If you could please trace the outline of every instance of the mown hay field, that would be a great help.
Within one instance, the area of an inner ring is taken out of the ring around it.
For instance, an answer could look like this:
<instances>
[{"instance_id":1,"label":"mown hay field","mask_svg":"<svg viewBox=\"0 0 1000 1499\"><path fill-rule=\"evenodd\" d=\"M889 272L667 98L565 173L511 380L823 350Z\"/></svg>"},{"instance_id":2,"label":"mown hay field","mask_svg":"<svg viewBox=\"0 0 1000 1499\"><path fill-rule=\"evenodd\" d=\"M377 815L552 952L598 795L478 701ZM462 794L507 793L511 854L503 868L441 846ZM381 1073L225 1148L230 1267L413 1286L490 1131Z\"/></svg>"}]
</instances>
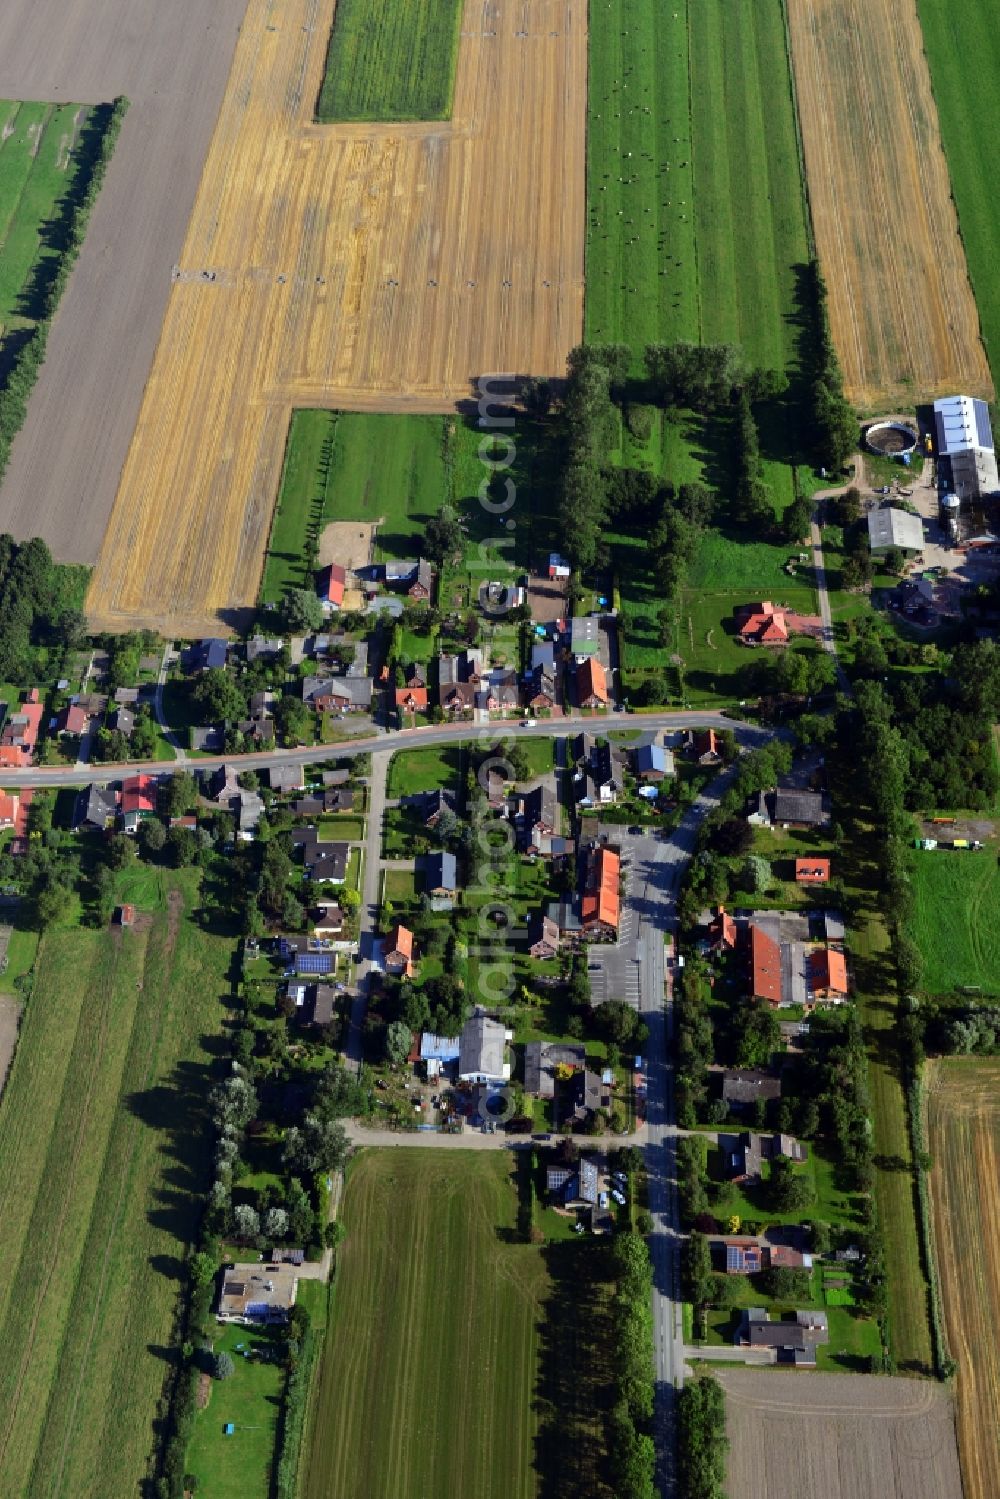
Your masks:
<instances>
[{"instance_id":1,"label":"mown hay field","mask_svg":"<svg viewBox=\"0 0 1000 1499\"><path fill-rule=\"evenodd\" d=\"M929 1144L933 1164L930 1177L938 1272L944 1304L949 1350L958 1363L957 1400L959 1448L966 1499L991 1499L1000 1492L1000 1353L995 1332L1000 1311L1000 1245L996 1234L1000 1213L1000 1063L998 1059L947 1058L930 1064L926 1074Z\"/></svg>"},{"instance_id":2,"label":"mown hay field","mask_svg":"<svg viewBox=\"0 0 1000 1499\"><path fill-rule=\"evenodd\" d=\"M930 993L945 994L969 985L991 995L1000 995L1000 879L994 847L978 851L933 850L915 853L910 866L914 897L913 935L919 946L924 964L922 984Z\"/></svg>"},{"instance_id":3,"label":"mown hay field","mask_svg":"<svg viewBox=\"0 0 1000 1499\"><path fill-rule=\"evenodd\" d=\"M993 0L917 0L945 152L986 348L995 382L1000 365L1000 279L996 274L996 247L1000 239L1000 162L995 144L1000 136L1000 37ZM970 59L974 59L974 86L970 87Z\"/></svg>"},{"instance_id":4,"label":"mown hay field","mask_svg":"<svg viewBox=\"0 0 1000 1499\"><path fill-rule=\"evenodd\" d=\"M621 0L592 0L590 15L590 92L588 108L587 264L586 327L590 341L624 341L640 355L644 344L658 340L727 341L742 345L753 362L784 370L794 358L795 267L808 257L808 240L781 0L757 0L751 5L728 5L722 0L673 0L666 5L636 6Z\"/></svg>"},{"instance_id":5,"label":"mown hay field","mask_svg":"<svg viewBox=\"0 0 1000 1499\"><path fill-rule=\"evenodd\" d=\"M71 182L75 147L89 111L85 106L72 104L21 103L0 100L0 379L2 383L6 362L3 356L3 338L13 330L33 326L31 280L41 260L58 254L46 241L45 230L57 210L59 201Z\"/></svg>"},{"instance_id":6,"label":"mown hay field","mask_svg":"<svg viewBox=\"0 0 1000 1499\"><path fill-rule=\"evenodd\" d=\"M463 0L351 0L338 0L317 110L318 119L327 122L355 120L431 120L447 118L451 108L458 43L458 27Z\"/></svg>"},{"instance_id":7,"label":"mown hay field","mask_svg":"<svg viewBox=\"0 0 1000 1499\"><path fill-rule=\"evenodd\" d=\"M213 630L256 600L292 407L444 412L469 395L483 372L559 374L582 328L586 53L585 0L532 0L483 28L480 0L467 0L451 120L446 123L317 125L311 118L324 66L334 0L250 0L154 362L86 607L93 626L121 630L145 623L173 637Z\"/></svg>"},{"instance_id":8,"label":"mown hay field","mask_svg":"<svg viewBox=\"0 0 1000 1499\"><path fill-rule=\"evenodd\" d=\"M136 1493L147 1470L166 1367L161 1353L171 1338L185 1250L197 1227L206 1137L202 1117L211 1061L205 1046L219 1029L231 943L197 929L188 914L196 889L193 876L170 875L157 910L136 931L51 930L43 939L15 1059L0 1105L0 1253L5 1268L0 1287L0 1492L24 1499Z\"/></svg>"},{"instance_id":9,"label":"mown hay field","mask_svg":"<svg viewBox=\"0 0 1000 1499\"><path fill-rule=\"evenodd\" d=\"M401 1148L367 1152L351 1168L341 1213L348 1237L338 1255L339 1268L305 1456L304 1499L361 1499L390 1494L396 1499L425 1499L430 1494L462 1491L489 1499L532 1499L537 1491L534 1462L538 1422L535 1407L542 1309L549 1283L541 1249L516 1241L514 1226L517 1202L510 1180L512 1162L508 1152L442 1152Z\"/></svg>"},{"instance_id":10,"label":"mown hay field","mask_svg":"<svg viewBox=\"0 0 1000 1499\"><path fill-rule=\"evenodd\" d=\"M726 1395L726 1424L729 1441L727 1492L729 1499L775 1499L794 1493L805 1499L933 1499L962 1499L951 1392L930 1382L885 1377L724 1368L717 1375Z\"/></svg>"},{"instance_id":11,"label":"mown hay field","mask_svg":"<svg viewBox=\"0 0 1000 1499\"><path fill-rule=\"evenodd\" d=\"M849 397L862 409L906 409L916 401L958 390L991 397L993 390L957 220L915 0L788 0L792 58L814 233L828 289L831 326Z\"/></svg>"}]
</instances>

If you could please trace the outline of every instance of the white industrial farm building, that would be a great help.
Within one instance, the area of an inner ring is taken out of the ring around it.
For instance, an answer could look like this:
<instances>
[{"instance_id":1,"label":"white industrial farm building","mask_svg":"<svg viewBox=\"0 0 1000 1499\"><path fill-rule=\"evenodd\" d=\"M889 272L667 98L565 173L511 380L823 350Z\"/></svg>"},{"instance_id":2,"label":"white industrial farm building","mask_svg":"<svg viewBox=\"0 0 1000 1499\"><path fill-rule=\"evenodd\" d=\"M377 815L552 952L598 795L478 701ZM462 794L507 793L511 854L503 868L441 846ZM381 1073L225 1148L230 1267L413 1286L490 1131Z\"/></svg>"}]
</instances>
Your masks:
<instances>
[{"instance_id":1,"label":"white industrial farm building","mask_svg":"<svg viewBox=\"0 0 1000 1499\"><path fill-rule=\"evenodd\" d=\"M960 395L937 400L934 404L935 435L939 464L943 459L950 467L950 475L939 472L939 481L962 501L992 494L1000 489L996 456L987 403L982 400Z\"/></svg>"}]
</instances>

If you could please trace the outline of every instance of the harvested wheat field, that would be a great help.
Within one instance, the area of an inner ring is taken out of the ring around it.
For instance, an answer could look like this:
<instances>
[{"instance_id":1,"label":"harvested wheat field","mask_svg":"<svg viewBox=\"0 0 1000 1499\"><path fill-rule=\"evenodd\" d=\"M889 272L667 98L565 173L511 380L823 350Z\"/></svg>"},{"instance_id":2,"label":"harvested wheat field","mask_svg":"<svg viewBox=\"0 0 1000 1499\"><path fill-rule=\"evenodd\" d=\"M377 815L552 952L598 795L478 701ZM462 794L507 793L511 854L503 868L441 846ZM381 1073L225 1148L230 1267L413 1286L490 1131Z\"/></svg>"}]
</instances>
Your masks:
<instances>
[{"instance_id":1,"label":"harvested wheat field","mask_svg":"<svg viewBox=\"0 0 1000 1499\"><path fill-rule=\"evenodd\" d=\"M145 625L179 636L215 627L255 601L291 406L443 412L470 395L476 375L489 371L559 373L582 329L587 0L525 0L516 7L466 0L451 120L445 123L316 125L312 117L325 59L334 0L251 0L166 314L159 346L88 599L92 627L122 629Z\"/></svg>"},{"instance_id":2,"label":"harvested wheat field","mask_svg":"<svg viewBox=\"0 0 1000 1499\"><path fill-rule=\"evenodd\" d=\"M962 1499L951 1395L939 1384L875 1376L723 1369L716 1374L725 1391L729 1449L727 1495L735 1499L880 1499Z\"/></svg>"},{"instance_id":3,"label":"harvested wheat field","mask_svg":"<svg viewBox=\"0 0 1000 1499\"><path fill-rule=\"evenodd\" d=\"M850 398L864 410L885 409L958 390L991 397L992 385L954 208L915 0L788 0L792 56L815 238L828 289L832 330Z\"/></svg>"},{"instance_id":4,"label":"harvested wheat field","mask_svg":"<svg viewBox=\"0 0 1000 1499\"><path fill-rule=\"evenodd\" d=\"M0 7L0 98L99 104L123 93L131 101L75 265L50 331L44 362L0 489L0 529L22 540L41 535L59 561L93 564L99 554L171 290L171 268L183 243L232 61L245 0L102 0L4 0Z\"/></svg>"},{"instance_id":5,"label":"harvested wheat field","mask_svg":"<svg viewBox=\"0 0 1000 1499\"><path fill-rule=\"evenodd\" d=\"M938 1271L945 1311L949 1349L958 1364L957 1394L959 1446L966 1499L995 1499L1000 1491L1000 1359L996 1335L1000 1306L1000 1060L962 1057L929 1064L927 1071L929 1145L933 1162L931 1186Z\"/></svg>"}]
</instances>

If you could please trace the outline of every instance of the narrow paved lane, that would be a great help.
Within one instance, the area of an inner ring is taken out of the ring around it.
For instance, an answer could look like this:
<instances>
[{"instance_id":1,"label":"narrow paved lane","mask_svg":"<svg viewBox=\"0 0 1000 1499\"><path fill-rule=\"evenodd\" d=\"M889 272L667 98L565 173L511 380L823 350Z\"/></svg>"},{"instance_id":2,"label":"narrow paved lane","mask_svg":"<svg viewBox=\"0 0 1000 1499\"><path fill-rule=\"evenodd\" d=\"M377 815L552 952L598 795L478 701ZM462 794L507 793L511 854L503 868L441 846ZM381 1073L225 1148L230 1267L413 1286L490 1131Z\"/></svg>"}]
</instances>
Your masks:
<instances>
[{"instance_id":1,"label":"narrow paved lane","mask_svg":"<svg viewBox=\"0 0 1000 1499\"><path fill-rule=\"evenodd\" d=\"M389 754L373 754L372 771L368 781L368 799L365 856L359 917L359 951L361 955L355 973L355 993L353 998L346 1051L349 1064L356 1070L360 1065L363 1056L362 1035L370 976L373 968L372 957L378 915L383 823L384 818Z\"/></svg>"}]
</instances>

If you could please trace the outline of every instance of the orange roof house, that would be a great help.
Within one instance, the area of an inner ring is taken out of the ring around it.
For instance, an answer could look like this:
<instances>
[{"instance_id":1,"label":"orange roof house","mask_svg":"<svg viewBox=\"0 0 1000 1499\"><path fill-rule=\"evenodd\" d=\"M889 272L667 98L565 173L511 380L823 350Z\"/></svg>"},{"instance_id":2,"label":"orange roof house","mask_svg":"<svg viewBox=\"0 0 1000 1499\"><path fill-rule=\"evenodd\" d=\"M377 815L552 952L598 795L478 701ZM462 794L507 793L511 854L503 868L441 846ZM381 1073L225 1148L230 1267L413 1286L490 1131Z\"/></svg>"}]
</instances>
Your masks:
<instances>
[{"instance_id":1,"label":"orange roof house","mask_svg":"<svg viewBox=\"0 0 1000 1499\"><path fill-rule=\"evenodd\" d=\"M709 936L712 947L717 950L731 950L735 948L737 943L737 928L735 920L721 904L717 909L716 915L709 927Z\"/></svg>"},{"instance_id":2,"label":"orange roof house","mask_svg":"<svg viewBox=\"0 0 1000 1499\"><path fill-rule=\"evenodd\" d=\"M621 867L618 853L602 845L592 857L588 871L586 886L581 905L581 926L584 933L617 936L620 912L619 884Z\"/></svg>"},{"instance_id":3,"label":"orange roof house","mask_svg":"<svg viewBox=\"0 0 1000 1499\"><path fill-rule=\"evenodd\" d=\"M808 884L824 884L829 881L831 872L831 862L829 858L805 858L795 858L795 878L797 883Z\"/></svg>"},{"instance_id":4,"label":"orange roof house","mask_svg":"<svg viewBox=\"0 0 1000 1499\"><path fill-rule=\"evenodd\" d=\"M609 701L606 672L601 662L593 657L589 657L578 666L576 674L577 695L578 705L586 707L606 706Z\"/></svg>"},{"instance_id":5,"label":"orange roof house","mask_svg":"<svg viewBox=\"0 0 1000 1499\"><path fill-rule=\"evenodd\" d=\"M346 570L342 565L334 563L327 570L324 591L325 601L338 609L342 606L346 582Z\"/></svg>"},{"instance_id":6,"label":"orange roof house","mask_svg":"<svg viewBox=\"0 0 1000 1499\"><path fill-rule=\"evenodd\" d=\"M0 733L0 766L25 766L31 764L39 733L44 706L41 701L39 689L33 688L28 692L16 711L8 716Z\"/></svg>"},{"instance_id":7,"label":"orange roof house","mask_svg":"<svg viewBox=\"0 0 1000 1499\"><path fill-rule=\"evenodd\" d=\"M769 600L741 606L734 610L734 621L741 641L746 644L782 645L788 642L789 634L784 613L776 608Z\"/></svg>"},{"instance_id":8,"label":"orange roof house","mask_svg":"<svg viewBox=\"0 0 1000 1499\"><path fill-rule=\"evenodd\" d=\"M395 706L401 711L412 713L419 711L426 711L428 706L428 689L424 686L413 686L395 689Z\"/></svg>"},{"instance_id":9,"label":"orange roof house","mask_svg":"<svg viewBox=\"0 0 1000 1499\"><path fill-rule=\"evenodd\" d=\"M750 945L751 984L753 997L776 1006L780 1004L783 996L781 954L779 944L758 926L751 924L749 929Z\"/></svg>"},{"instance_id":10,"label":"orange roof house","mask_svg":"<svg viewBox=\"0 0 1000 1499\"><path fill-rule=\"evenodd\" d=\"M130 813L141 814L154 813L156 809L156 779L152 775L139 775L125 779L122 783L121 809L124 816Z\"/></svg>"},{"instance_id":11,"label":"orange roof house","mask_svg":"<svg viewBox=\"0 0 1000 1499\"><path fill-rule=\"evenodd\" d=\"M702 764L717 763L721 758L721 751L718 736L714 729L710 728L702 731L689 731L691 744L698 762Z\"/></svg>"},{"instance_id":12,"label":"orange roof house","mask_svg":"<svg viewBox=\"0 0 1000 1499\"><path fill-rule=\"evenodd\" d=\"M14 827L17 820L19 801L19 795L0 792L0 830Z\"/></svg>"},{"instance_id":13,"label":"orange roof house","mask_svg":"<svg viewBox=\"0 0 1000 1499\"><path fill-rule=\"evenodd\" d=\"M810 975L812 995L815 998L842 999L847 997L848 987L846 960L844 953L838 949L826 948L812 953L810 960Z\"/></svg>"},{"instance_id":14,"label":"orange roof house","mask_svg":"<svg viewBox=\"0 0 1000 1499\"><path fill-rule=\"evenodd\" d=\"M396 924L387 935L384 942L383 961L386 971L395 975L412 976L413 970L413 947L414 939L411 931L400 924Z\"/></svg>"}]
</instances>

